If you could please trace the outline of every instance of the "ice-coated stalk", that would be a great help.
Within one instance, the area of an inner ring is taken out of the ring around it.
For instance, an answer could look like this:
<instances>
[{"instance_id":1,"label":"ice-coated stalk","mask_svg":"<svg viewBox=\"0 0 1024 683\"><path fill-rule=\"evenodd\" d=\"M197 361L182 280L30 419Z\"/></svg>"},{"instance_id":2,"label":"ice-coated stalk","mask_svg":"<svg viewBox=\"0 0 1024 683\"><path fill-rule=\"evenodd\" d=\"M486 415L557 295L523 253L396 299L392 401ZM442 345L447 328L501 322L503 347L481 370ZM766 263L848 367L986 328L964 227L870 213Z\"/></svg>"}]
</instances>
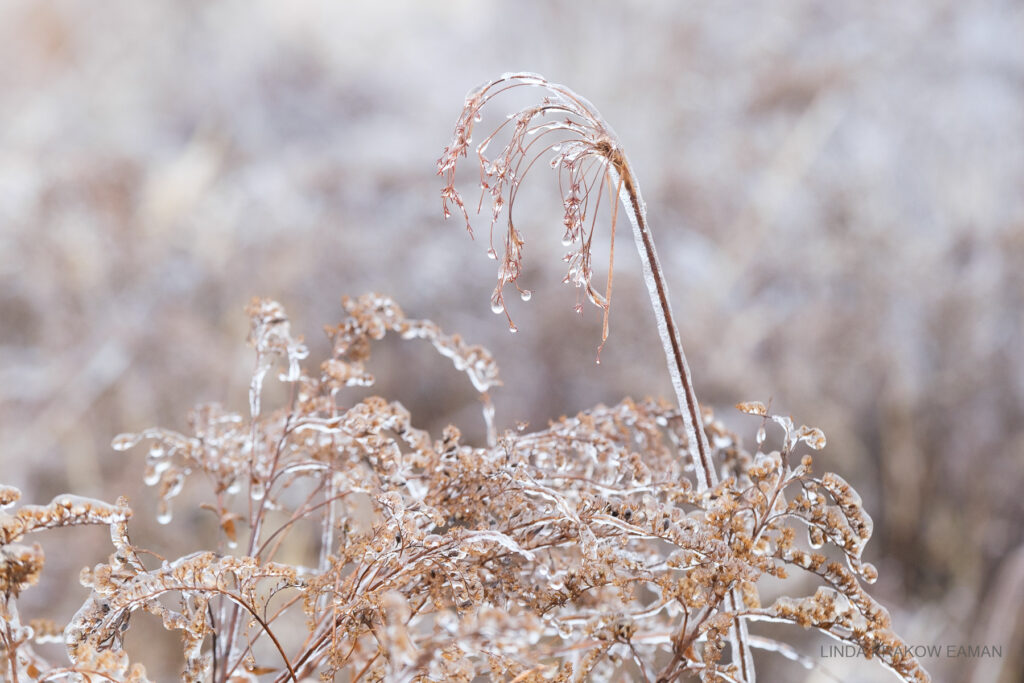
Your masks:
<instances>
[{"instance_id":1,"label":"ice-coated stalk","mask_svg":"<svg viewBox=\"0 0 1024 683\"><path fill-rule=\"evenodd\" d=\"M652 304L670 375L679 406L697 476L698 490L706 490L719 482L713 462L691 376L682 346L679 330L675 322L669 299L668 286L656 252L652 234L646 219L646 208L633 173L624 154L617 148L612 148L607 157L609 172L619 189L619 198L632 225L634 238L641 261L644 278ZM756 677L750 646L747 624L742 618L735 617L729 637L735 663L739 666L742 680L748 683L755 683ZM725 599L729 611L736 611L742 602L737 589L732 589Z\"/></svg>"},{"instance_id":2,"label":"ice-coated stalk","mask_svg":"<svg viewBox=\"0 0 1024 683\"><path fill-rule=\"evenodd\" d=\"M451 215L450 205L456 206L466 219L466 228L472 233L468 211L455 186L455 170L458 159L467 154L475 122L481 121L480 110L493 96L519 86L536 86L548 91L541 103L508 116L506 121L476 146L480 167L482 196L489 193L492 199L492 234L504 204L509 206L508 228L502 262L492 302L492 311L508 313L501 290L508 284L515 284L521 272L523 238L512 223L511 210L519 185L538 157L552 151L551 168L558 170L565 210L565 244L579 243L579 250L566 256L571 265L565 281L586 288L587 297L604 311L605 318L602 341L606 340L612 265L610 255L607 293L603 295L592 288L590 263L592 223L586 227L592 189L596 182L598 198L608 181L629 218L687 438L689 453L694 464L698 492L708 491L719 482L678 329L671 308L667 283L657 256L638 182L611 128L591 103L570 89L532 73L507 73L470 92L456 127L456 136L438 161L438 172L448 180L441 193L445 218ZM732 654L743 682L754 683L754 674L745 622L737 616L730 631ZM485 157L487 146L508 125L511 138L494 160ZM733 611L743 603L736 588L725 596L726 607ZM590 176L589 160L597 160L605 175L600 182ZM536 144L549 133L564 132L566 141ZM613 243L616 211L612 213ZM545 118L544 122L533 124L536 118Z\"/></svg>"},{"instance_id":3,"label":"ice-coated stalk","mask_svg":"<svg viewBox=\"0 0 1024 683\"><path fill-rule=\"evenodd\" d=\"M657 255L652 235L646 219L646 208L633 173L624 154L614 147L608 154L609 169L613 180L619 188L619 198L632 225L634 238L641 261L644 279L651 301L670 376L679 406L695 467L699 490L705 490L715 485L718 481L691 377L670 303L667 283Z\"/></svg>"}]
</instances>

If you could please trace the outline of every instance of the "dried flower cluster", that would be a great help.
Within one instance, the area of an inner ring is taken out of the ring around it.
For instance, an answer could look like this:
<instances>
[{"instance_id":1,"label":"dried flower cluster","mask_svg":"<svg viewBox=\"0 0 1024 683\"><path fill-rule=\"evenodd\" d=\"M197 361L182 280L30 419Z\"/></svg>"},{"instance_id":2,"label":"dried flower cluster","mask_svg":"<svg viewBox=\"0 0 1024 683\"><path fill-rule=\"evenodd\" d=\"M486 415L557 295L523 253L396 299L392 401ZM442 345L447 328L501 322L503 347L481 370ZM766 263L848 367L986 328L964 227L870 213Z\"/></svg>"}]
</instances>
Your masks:
<instances>
[{"instance_id":1,"label":"dried flower cluster","mask_svg":"<svg viewBox=\"0 0 1024 683\"><path fill-rule=\"evenodd\" d=\"M856 492L836 474L814 475L806 449L821 449L826 437L753 401L737 407L761 421L753 454L708 411L698 408L665 294L660 294L662 331L680 405L651 400L596 407L531 433L524 428L497 433L488 391L501 382L493 356L426 321L409 319L391 298L374 294L343 300L347 318L327 331L334 349L318 368L304 365L308 352L278 302L254 299L248 310L256 359L246 416L209 403L193 411L190 435L156 428L114 438L116 451L147 445L145 481L158 491L158 521L172 523L172 502L189 482L209 493L203 508L215 517L219 539L175 560L143 550L129 539L127 500L114 505L70 496L0 514L0 668L11 681L146 681L145 669L129 660L122 646L134 612L149 612L182 637L184 681L474 681L686 680L754 681L750 647L771 650L807 665L809 661L785 643L746 632L748 622L772 621L813 628L871 653L905 682L930 679L892 630L888 614L863 588L878 572L861 558L873 525ZM484 446L466 443L454 425L435 436L417 428L403 405L379 397L351 400L351 388L373 385L368 366L373 343L391 332L405 339L425 339L471 381L480 396L489 438ZM570 261L570 278L607 312L608 297L590 287L591 228L586 223L595 179L610 173L642 245L651 241L634 176L597 116L590 129L556 126L582 137L552 150L567 179L566 236L582 245ZM107 524L114 552L80 577L90 596L66 626L21 622L16 605L20 592L35 583L43 566L42 548L20 543L29 532L80 524ZM558 97L516 118L512 146L486 170L497 213L522 176L531 120L550 111L587 116L591 105L554 85ZM441 170L453 174L489 85L472 95ZM502 285L517 278L523 240L510 223L494 304L503 311ZM775 597L761 579L786 580L792 572L812 576L819 587L812 595ZM32 644L62 637L71 664L55 667L36 654ZM275 370L288 398L265 406L264 381ZM652 243L645 253L654 293L663 285ZM9 509L21 494L0 486L0 504ZM443 197L463 207L450 178ZM781 438L768 442L766 427L778 428Z\"/></svg>"},{"instance_id":2,"label":"dried flower cluster","mask_svg":"<svg viewBox=\"0 0 1024 683\"><path fill-rule=\"evenodd\" d=\"M825 445L822 433L770 414L759 402L738 407L781 429L781 448L757 451L751 454L706 411L707 433L723 476L718 486L699 492L678 410L660 401L625 402L556 421L538 432L508 431L487 448L465 444L454 426L436 438L416 428L402 405L375 396L346 406L343 389L372 382L365 366L373 341L391 330L407 338L427 338L482 390L498 383L497 366L486 351L444 334L430 322L409 320L388 297L369 295L344 302L350 317L330 330L335 352L312 374L299 363L306 350L291 334L279 303L257 300L250 308L258 376L279 365L292 397L284 408L242 416L208 404L195 410L191 435L156 429L115 438L117 450L147 442L147 481L158 489L162 519L170 522L170 503L189 476L205 480L222 535L218 549L154 563L127 537L128 508L63 495L47 506L25 506L2 517L3 639L8 680L146 680L140 665L129 665L120 645L133 611L149 610L182 635L185 680L295 680L344 672L353 680L470 680L488 672L493 680L606 680L621 674L664 682L699 673L705 680L738 680L735 665L721 662L732 617L778 621L819 629L874 653L904 680L928 680L916 660L901 657L886 611L861 588L877 574L861 557L873 526L856 493L836 474L813 475L810 457L796 451ZM82 573L91 595L62 633L73 666L53 669L32 654L32 636L53 637L20 624L14 600L42 569L42 550L18 544L26 534L42 529L84 523L109 525L114 551L107 562ZM810 596L761 602L758 581L765 576L784 578L793 570L815 574L823 586ZM306 566L282 562L276 554L303 519L316 521L318 556ZM306 628L300 639L279 629L290 611L302 611ZM797 656L784 644L751 637L751 645ZM734 611L726 608L726 597L736 588L743 599ZM0 490L8 506L17 500L16 490ZM252 406L261 405L258 380Z\"/></svg>"}]
</instances>

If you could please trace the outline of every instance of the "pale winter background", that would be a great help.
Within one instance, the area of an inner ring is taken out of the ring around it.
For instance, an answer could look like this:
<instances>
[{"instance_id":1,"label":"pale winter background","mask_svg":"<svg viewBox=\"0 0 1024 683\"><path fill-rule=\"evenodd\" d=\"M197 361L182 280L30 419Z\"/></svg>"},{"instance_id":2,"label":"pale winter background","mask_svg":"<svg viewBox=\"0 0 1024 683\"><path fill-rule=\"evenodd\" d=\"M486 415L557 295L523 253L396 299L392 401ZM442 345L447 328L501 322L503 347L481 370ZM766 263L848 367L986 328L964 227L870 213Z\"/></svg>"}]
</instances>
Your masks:
<instances>
[{"instance_id":1,"label":"pale winter background","mask_svg":"<svg viewBox=\"0 0 1024 683\"><path fill-rule=\"evenodd\" d=\"M142 458L109 449L114 434L157 424L185 430L187 410L198 401L220 401L244 411L250 364L243 307L253 294L281 299L318 356L328 348L319 329L341 319L340 296L374 290L393 294L411 316L426 317L493 350L503 369L505 385L495 396L500 425L543 421L625 395L669 394L670 388L627 231L620 231L610 338L599 366L593 364L601 328L596 309L574 315L575 293L561 285L560 208L546 169L537 169L516 210L528 242L525 281L535 297L512 308L520 332L513 336L488 307L494 264L456 221L442 221L435 164L468 89L507 70L534 70L589 97L618 132L641 179L700 398L736 429L750 428L730 406L757 398L827 432L830 444L817 463L844 475L861 491L877 525L868 554L881 570L876 592L909 643L1001 645L1001 659L924 658L937 680L1022 681L1024 577L1024 39L1024 5L1007 1L622 3L614 2L387 3L163 1L90 3L8 0L0 5L0 480L23 488L27 502L44 502L64 490L111 500L126 492L135 506L134 541L172 554L201 548L197 515L195 538L152 524L153 500L141 484ZM436 432L449 421L480 437L479 408L471 388L427 348L386 342L374 365L380 393L405 403L419 425ZM64 620L84 597L76 572L109 553L102 529L42 536L48 555L43 589L25 593L34 614ZM761 666L765 680L887 680L880 668L855 658L827 658L810 673L769 656ZM154 674L174 678L175 637L143 626L130 632L128 647ZM814 657L822 643L799 631L780 634Z\"/></svg>"}]
</instances>

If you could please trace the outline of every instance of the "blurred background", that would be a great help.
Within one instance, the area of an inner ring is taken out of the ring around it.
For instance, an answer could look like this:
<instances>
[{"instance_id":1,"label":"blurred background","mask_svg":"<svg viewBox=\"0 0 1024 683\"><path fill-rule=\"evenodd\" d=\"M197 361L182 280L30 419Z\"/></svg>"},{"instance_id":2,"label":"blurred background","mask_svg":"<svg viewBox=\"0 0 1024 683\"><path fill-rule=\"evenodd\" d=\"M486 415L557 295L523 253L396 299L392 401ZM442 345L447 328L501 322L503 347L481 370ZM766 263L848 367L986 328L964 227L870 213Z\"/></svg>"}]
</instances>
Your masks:
<instances>
[{"instance_id":1,"label":"blurred background","mask_svg":"<svg viewBox=\"0 0 1024 683\"><path fill-rule=\"evenodd\" d=\"M23 488L26 502L45 502L60 492L133 500L135 541L163 552L199 550L202 542L151 523L154 501L141 483L142 457L109 449L114 434L157 425L184 430L193 404L215 400L244 412L251 363L243 307L254 294L281 300L319 362L328 349L321 327L341 320L340 296L374 290L393 295L410 316L427 318L493 351L506 383L494 395L500 427L545 420L624 397L671 393L629 230L619 230L610 339L595 366L601 319L595 308L574 315L575 292L562 284L561 210L551 170L538 164L515 209L527 241L524 283L535 295L511 307L518 335L489 310L495 263L486 258L486 221L471 242L459 221L442 221L436 163L469 88L509 70L534 70L589 97L617 131L638 173L699 395L728 425L749 435L755 425L730 408L737 400L773 400L773 409L825 430L830 444L815 462L846 477L862 493L877 530L867 553L882 575L873 592L892 611L896 629L910 644L1001 645L1002 657L922 659L937 680L1024 681L1024 333L1024 5L1008 1L622 3L517 2L375 3L150 0L95 3L7 0L0 5L0 481ZM406 404L419 425L436 433L450 421L480 439L479 404L470 385L424 345L384 342L374 356L375 391ZM108 554L102 529L40 537L49 554L44 589L25 593L24 610L65 621L84 597L76 572ZM767 656L765 680L889 680L873 662L831 657L809 672ZM804 653L817 658L819 640L788 631ZM139 657L153 673L177 671L152 653ZM474 202L475 169L465 164L462 188Z\"/></svg>"}]
</instances>

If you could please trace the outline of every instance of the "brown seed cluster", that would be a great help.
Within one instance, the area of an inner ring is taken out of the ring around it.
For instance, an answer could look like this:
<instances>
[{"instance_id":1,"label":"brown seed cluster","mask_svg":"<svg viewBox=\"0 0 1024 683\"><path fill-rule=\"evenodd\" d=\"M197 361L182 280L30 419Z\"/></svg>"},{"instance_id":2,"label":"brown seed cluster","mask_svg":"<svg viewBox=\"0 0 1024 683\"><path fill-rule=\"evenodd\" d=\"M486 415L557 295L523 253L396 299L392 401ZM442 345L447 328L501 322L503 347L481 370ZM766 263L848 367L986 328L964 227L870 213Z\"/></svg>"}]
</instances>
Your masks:
<instances>
[{"instance_id":1,"label":"brown seed cluster","mask_svg":"<svg viewBox=\"0 0 1024 683\"><path fill-rule=\"evenodd\" d=\"M484 390L499 382L491 356L424 321L408 321L390 298L372 295L345 301L349 317L329 331L335 350L316 372L289 369L299 342L289 335L283 310L273 302L254 302L252 344L274 362L257 361L257 373L282 368L278 378L293 387L286 405L239 415L209 404L196 409L189 435L156 429L115 439L118 449L147 443L147 480L169 501L187 478L204 480L222 534L214 549L156 562L128 539L126 507L62 495L47 506L25 506L0 518L7 679L84 680L90 670L116 681L145 681L143 668L129 663L120 647L134 611L149 611L182 636L183 678L190 681L295 680L343 675L352 680L608 680L618 677L665 681L702 677L734 680L739 674L724 656L733 619L780 621L820 631L872 651L904 680L929 680L915 660L893 658L900 652L886 612L861 587L877 574L861 557L872 524L856 493L836 474L815 475L799 448L821 446L821 432L750 409L780 429L783 449L750 452L708 412L707 433L722 475L716 487L700 492L678 409L658 400L624 401L553 421L541 430L498 433L493 445L468 445L454 426L436 438L417 428L402 405L377 397L346 403L346 386L366 384L371 343L388 331L429 341ZM42 569L42 551L18 543L28 532L85 522L109 525L114 551L107 562L82 572L90 597L62 632L72 665L55 668L32 654L33 629L18 622L15 599ZM782 598L763 606L757 587L762 576L785 577L795 571L814 575L822 586L811 596ZM286 559L281 552L300 533L316 550L301 561Z\"/></svg>"}]
</instances>

